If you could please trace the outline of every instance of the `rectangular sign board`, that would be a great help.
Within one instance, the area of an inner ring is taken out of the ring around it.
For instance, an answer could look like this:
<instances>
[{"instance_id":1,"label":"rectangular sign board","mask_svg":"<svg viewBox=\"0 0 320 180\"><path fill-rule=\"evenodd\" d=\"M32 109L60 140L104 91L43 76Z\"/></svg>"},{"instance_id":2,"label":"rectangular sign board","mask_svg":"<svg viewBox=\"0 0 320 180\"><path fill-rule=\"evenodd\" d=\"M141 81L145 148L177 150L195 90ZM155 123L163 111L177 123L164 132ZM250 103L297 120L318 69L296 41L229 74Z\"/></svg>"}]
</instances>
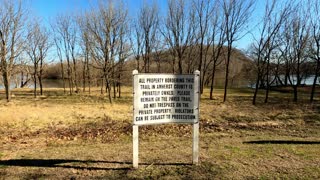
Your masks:
<instances>
[{"instance_id":1,"label":"rectangular sign board","mask_svg":"<svg viewBox=\"0 0 320 180\"><path fill-rule=\"evenodd\" d=\"M199 115L199 71L197 71L193 74L184 74L180 75L168 74L138 74L138 71L137 71L133 73L133 79L134 115L133 125L140 125L157 124L166 123L198 123Z\"/></svg>"}]
</instances>

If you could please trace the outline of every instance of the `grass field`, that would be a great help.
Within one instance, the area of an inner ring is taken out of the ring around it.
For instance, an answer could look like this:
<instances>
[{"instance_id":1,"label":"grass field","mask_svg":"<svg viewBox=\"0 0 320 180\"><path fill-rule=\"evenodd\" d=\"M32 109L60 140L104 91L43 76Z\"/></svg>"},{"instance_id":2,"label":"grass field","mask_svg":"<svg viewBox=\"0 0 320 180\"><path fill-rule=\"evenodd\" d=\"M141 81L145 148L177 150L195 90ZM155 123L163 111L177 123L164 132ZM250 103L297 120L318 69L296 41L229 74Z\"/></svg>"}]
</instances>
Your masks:
<instances>
[{"instance_id":1,"label":"grass field","mask_svg":"<svg viewBox=\"0 0 320 180\"><path fill-rule=\"evenodd\" d=\"M154 126L144 126L139 129L140 141L140 164L139 169L132 169L132 97L130 88L125 88L122 97L109 104L107 98L99 93L98 88L90 95L86 93L71 96L63 94L62 89L45 89L45 95L34 100L31 89L18 89L13 91L14 96L11 103L7 103L4 99L4 92L0 90L0 179L174 179L320 179L320 101L318 93L315 103L311 104L307 102L308 94L301 94L299 103L293 103L291 94L275 92L271 92L269 104L263 104L263 94L259 95L259 103L255 106L251 105L252 89L230 89L227 103L222 103L223 93L222 89L215 90L215 100L209 100L207 88L201 98L200 119L200 164L196 166L192 165L192 150L191 125L184 125L170 124Z\"/></svg>"}]
</instances>

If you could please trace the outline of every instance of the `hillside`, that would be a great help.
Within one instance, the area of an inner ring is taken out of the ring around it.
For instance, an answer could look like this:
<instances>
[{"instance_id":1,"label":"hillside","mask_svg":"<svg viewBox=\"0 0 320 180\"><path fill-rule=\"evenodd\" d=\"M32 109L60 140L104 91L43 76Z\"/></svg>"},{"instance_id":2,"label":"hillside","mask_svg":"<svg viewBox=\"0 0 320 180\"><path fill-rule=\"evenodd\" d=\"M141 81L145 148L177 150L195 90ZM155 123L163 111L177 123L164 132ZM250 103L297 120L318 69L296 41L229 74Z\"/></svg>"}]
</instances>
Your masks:
<instances>
[{"instance_id":1,"label":"hillside","mask_svg":"<svg viewBox=\"0 0 320 180\"><path fill-rule=\"evenodd\" d=\"M229 78L230 86L235 87L242 87L252 83L253 81L253 69L253 63L251 59L247 57L244 53L237 49L233 49L231 57L230 71ZM158 53L152 53L150 60L150 73L172 73L173 65L172 61L173 57L170 53L170 50L166 50ZM183 58L183 73L192 73L193 71L198 69L199 63L199 54L198 47L193 46L186 49L186 57ZM215 85L220 86L224 85L225 73L226 46L225 48L224 46L220 57L215 76ZM125 63L124 72L123 83L129 85L131 82L131 72L135 69L137 69L138 62L133 56ZM206 70L205 81L206 85L210 85L213 66L213 64L210 60L212 53L212 48L211 46L206 57L203 57L203 62L207 58L205 66ZM139 72L144 72L144 63L142 57L139 60ZM178 69L178 64L177 59L174 67L177 72ZM191 48L192 52L189 52Z\"/></svg>"}]
</instances>

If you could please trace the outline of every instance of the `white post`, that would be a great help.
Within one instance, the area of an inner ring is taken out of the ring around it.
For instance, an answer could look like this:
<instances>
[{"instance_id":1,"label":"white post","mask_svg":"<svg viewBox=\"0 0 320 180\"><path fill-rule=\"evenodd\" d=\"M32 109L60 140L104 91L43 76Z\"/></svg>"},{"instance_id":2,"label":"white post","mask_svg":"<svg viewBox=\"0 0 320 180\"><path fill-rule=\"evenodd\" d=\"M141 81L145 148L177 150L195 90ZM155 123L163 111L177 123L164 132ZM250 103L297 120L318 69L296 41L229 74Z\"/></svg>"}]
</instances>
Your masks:
<instances>
[{"instance_id":1,"label":"white post","mask_svg":"<svg viewBox=\"0 0 320 180\"><path fill-rule=\"evenodd\" d=\"M200 72L201 71L197 70L194 72L195 78L195 86L194 91L195 97L197 100L198 104L196 104L196 110L198 114L198 119L196 119L196 121L193 125L193 148L192 146L193 154L193 164L197 165L199 161L199 115L200 115L199 111L200 105L199 107L200 97Z\"/></svg>"},{"instance_id":2,"label":"white post","mask_svg":"<svg viewBox=\"0 0 320 180\"><path fill-rule=\"evenodd\" d=\"M133 126L133 166L134 168L138 168L139 158L139 136L138 127L140 126L134 125Z\"/></svg>"},{"instance_id":3,"label":"white post","mask_svg":"<svg viewBox=\"0 0 320 180\"><path fill-rule=\"evenodd\" d=\"M199 161L199 123L195 123L194 125L193 123L193 164L197 165Z\"/></svg>"},{"instance_id":4,"label":"white post","mask_svg":"<svg viewBox=\"0 0 320 180\"><path fill-rule=\"evenodd\" d=\"M135 125L134 122L135 122L133 118L133 166L134 168L138 168L139 158L139 136L138 125ZM134 97L136 96L135 91L136 91L135 88L136 86L134 85L138 83L138 77L135 75L138 75L138 70L133 70L132 74L133 76L133 95ZM133 98L133 112L134 112L137 105L135 100L134 100L135 98Z\"/></svg>"}]
</instances>

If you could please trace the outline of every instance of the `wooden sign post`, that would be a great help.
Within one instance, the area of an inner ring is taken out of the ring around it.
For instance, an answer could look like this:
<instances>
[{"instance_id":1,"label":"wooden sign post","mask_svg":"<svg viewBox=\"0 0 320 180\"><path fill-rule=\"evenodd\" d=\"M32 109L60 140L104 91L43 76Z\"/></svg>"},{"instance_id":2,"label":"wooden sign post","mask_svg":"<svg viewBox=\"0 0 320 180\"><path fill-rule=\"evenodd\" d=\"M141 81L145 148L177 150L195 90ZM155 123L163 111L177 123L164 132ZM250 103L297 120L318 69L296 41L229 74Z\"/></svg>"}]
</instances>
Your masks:
<instances>
[{"instance_id":1,"label":"wooden sign post","mask_svg":"<svg viewBox=\"0 0 320 180\"><path fill-rule=\"evenodd\" d=\"M139 159L138 161L139 153L139 126L143 125L147 125L169 123L186 123L193 124L193 145L192 149L193 153L193 159L192 157L193 164L198 164L199 154L199 116L200 80L199 82L200 75L200 71L195 71L194 74L184 74L180 75L170 74L139 74L137 70L133 70L133 75L133 141L133 167L138 169Z\"/></svg>"}]
</instances>

